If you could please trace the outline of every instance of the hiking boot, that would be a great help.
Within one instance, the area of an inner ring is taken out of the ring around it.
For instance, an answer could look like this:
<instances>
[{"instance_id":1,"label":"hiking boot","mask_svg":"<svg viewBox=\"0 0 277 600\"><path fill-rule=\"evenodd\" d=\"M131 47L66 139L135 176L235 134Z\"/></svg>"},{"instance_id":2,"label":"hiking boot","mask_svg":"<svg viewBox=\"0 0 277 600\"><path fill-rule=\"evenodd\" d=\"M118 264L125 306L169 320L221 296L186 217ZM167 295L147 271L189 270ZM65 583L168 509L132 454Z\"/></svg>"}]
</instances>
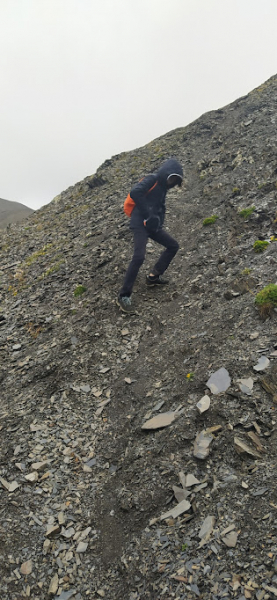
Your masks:
<instances>
[{"instance_id":1,"label":"hiking boot","mask_svg":"<svg viewBox=\"0 0 277 600\"><path fill-rule=\"evenodd\" d=\"M135 312L134 311L132 308L131 302L131 298L128 296L118 296L117 300L117 304L123 312L131 314Z\"/></svg>"},{"instance_id":2,"label":"hiking boot","mask_svg":"<svg viewBox=\"0 0 277 600\"><path fill-rule=\"evenodd\" d=\"M165 279L163 279L160 275L150 276L152 275L147 275L146 278L146 283L149 287L157 285L165 285L169 283L169 281Z\"/></svg>"}]
</instances>

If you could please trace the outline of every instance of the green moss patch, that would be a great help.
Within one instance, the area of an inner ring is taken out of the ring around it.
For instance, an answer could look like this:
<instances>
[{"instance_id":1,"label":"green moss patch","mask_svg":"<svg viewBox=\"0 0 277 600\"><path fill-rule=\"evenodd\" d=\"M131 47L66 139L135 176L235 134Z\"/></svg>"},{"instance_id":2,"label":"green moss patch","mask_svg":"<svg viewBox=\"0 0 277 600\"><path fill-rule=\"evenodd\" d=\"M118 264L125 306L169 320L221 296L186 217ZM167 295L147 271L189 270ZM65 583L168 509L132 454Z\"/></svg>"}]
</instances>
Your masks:
<instances>
[{"instance_id":1,"label":"green moss patch","mask_svg":"<svg viewBox=\"0 0 277 600\"><path fill-rule=\"evenodd\" d=\"M87 288L85 286L81 285L80 285L76 287L74 291L74 297L78 297L82 295L84 293L85 293Z\"/></svg>"},{"instance_id":2,"label":"green moss patch","mask_svg":"<svg viewBox=\"0 0 277 600\"><path fill-rule=\"evenodd\" d=\"M239 215L245 219L246 219L251 216L251 215L255 210L256 207L255 206L251 206L251 207L246 208L240 211L239 214Z\"/></svg>"},{"instance_id":3,"label":"green moss patch","mask_svg":"<svg viewBox=\"0 0 277 600\"><path fill-rule=\"evenodd\" d=\"M270 284L265 287L257 294L255 298L255 302L259 309L260 315L265 318L270 315L275 307L277 307L277 284Z\"/></svg>"},{"instance_id":4,"label":"green moss patch","mask_svg":"<svg viewBox=\"0 0 277 600\"><path fill-rule=\"evenodd\" d=\"M215 223L218 218L218 216L216 215L212 215L212 216L207 218L203 220L203 226L207 226Z\"/></svg>"},{"instance_id":5,"label":"green moss patch","mask_svg":"<svg viewBox=\"0 0 277 600\"><path fill-rule=\"evenodd\" d=\"M266 249L269 244L269 242L268 241L256 240L253 246L255 252L257 253L261 253Z\"/></svg>"}]
</instances>

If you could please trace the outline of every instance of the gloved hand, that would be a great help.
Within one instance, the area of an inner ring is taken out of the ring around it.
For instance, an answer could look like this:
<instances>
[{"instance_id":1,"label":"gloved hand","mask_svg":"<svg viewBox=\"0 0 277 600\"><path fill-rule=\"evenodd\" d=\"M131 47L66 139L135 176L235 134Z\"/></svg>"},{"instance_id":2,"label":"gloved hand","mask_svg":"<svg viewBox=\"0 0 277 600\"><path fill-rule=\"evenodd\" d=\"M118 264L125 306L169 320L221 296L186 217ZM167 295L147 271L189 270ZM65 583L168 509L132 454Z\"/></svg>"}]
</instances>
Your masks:
<instances>
[{"instance_id":1,"label":"gloved hand","mask_svg":"<svg viewBox=\"0 0 277 600\"><path fill-rule=\"evenodd\" d=\"M157 232L160 226L160 218L157 216L150 216L148 219L144 220L144 225L148 230L153 232Z\"/></svg>"}]
</instances>

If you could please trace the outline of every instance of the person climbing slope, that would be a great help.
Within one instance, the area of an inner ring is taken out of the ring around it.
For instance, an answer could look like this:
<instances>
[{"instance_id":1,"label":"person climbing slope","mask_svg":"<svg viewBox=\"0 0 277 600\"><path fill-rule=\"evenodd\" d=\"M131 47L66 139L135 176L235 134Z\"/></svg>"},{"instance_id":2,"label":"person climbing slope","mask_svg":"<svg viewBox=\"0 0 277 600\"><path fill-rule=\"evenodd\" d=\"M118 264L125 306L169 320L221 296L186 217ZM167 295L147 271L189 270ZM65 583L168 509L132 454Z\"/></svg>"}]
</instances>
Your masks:
<instances>
[{"instance_id":1,"label":"person climbing slope","mask_svg":"<svg viewBox=\"0 0 277 600\"><path fill-rule=\"evenodd\" d=\"M179 248L178 242L163 229L165 213L165 201L168 190L176 186L182 186L183 174L182 167L176 159L170 158L163 163L157 172L146 176L132 188L124 204L124 210L130 217L130 228L133 233L134 245L133 256L126 273L123 284L117 299L117 303L121 310L128 313L132 312L131 296L134 284L140 268L145 258L147 241L149 237L153 240L165 247L165 248L152 270L146 277L146 286L164 285L169 282L161 277L168 267Z\"/></svg>"}]
</instances>

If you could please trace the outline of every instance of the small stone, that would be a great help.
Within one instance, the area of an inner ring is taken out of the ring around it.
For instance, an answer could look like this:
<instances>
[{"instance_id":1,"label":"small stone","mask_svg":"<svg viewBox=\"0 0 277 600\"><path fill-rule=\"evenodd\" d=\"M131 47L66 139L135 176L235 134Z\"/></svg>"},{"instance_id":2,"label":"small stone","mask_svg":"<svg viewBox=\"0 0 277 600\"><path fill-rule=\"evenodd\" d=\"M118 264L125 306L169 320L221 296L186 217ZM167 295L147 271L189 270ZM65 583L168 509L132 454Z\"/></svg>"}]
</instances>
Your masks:
<instances>
[{"instance_id":1,"label":"small stone","mask_svg":"<svg viewBox=\"0 0 277 600\"><path fill-rule=\"evenodd\" d=\"M46 555L50 549L51 543L49 539L46 539L43 544L43 554Z\"/></svg>"},{"instance_id":2,"label":"small stone","mask_svg":"<svg viewBox=\"0 0 277 600\"><path fill-rule=\"evenodd\" d=\"M57 592L58 588L59 578L58 579L58 574L56 573L53 578L52 578L49 586L48 593L53 595Z\"/></svg>"},{"instance_id":3,"label":"small stone","mask_svg":"<svg viewBox=\"0 0 277 600\"><path fill-rule=\"evenodd\" d=\"M242 484L242 488L247 489L249 488L248 484L246 482L242 481L241 486Z\"/></svg>"},{"instance_id":4,"label":"small stone","mask_svg":"<svg viewBox=\"0 0 277 600\"><path fill-rule=\"evenodd\" d=\"M35 483L38 481L38 473L39 472L35 471L29 474L25 475L25 479L30 483L34 484Z\"/></svg>"},{"instance_id":5,"label":"small stone","mask_svg":"<svg viewBox=\"0 0 277 600\"><path fill-rule=\"evenodd\" d=\"M200 484L199 480L195 478L196 477L192 474L187 474L186 477L186 487L190 487L195 485Z\"/></svg>"},{"instance_id":6,"label":"small stone","mask_svg":"<svg viewBox=\"0 0 277 600\"><path fill-rule=\"evenodd\" d=\"M48 467L49 465L49 461L43 461L41 462L33 463L31 466L32 469L36 471L39 471L44 469Z\"/></svg>"},{"instance_id":7,"label":"small stone","mask_svg":"<svg viewBox=\"0 0 277 600\"><path fill-rule=\"evenodd\" d=\"M196 405L197 408L200 414L201 414L209 409L210 405L210 398L208 395L204 395L199 401Z\"/></svg>"},{"instance_id":8,"label":"small stone","mask_svg":"<svg viewBox=\"0 0 277 600\"><path fill-rule=\"evenodd\" d=\"M91 389L90 386L91 385L81 385L80 387L81 388L79 389L85 393L89 393L90 389Z\"/></svg>"},{"instance_id":9,"label":"small stone","mask_svg":"<svg viewBox=\"0 0 277 600\"><path fill-rule=\"evenodd\" d=\"M10 486L9 482L7 482L4 478L0 477L0 481L3 487L8 491L9 491Z\"/></svg>"},{"instance_id":10,"label":"small stone","mask_svg":"<svg viewBox=\"0 0 277 600\"><path fill-rule=\"evenodd\" d=\"M98 406L97 410L95 412L95 416L100 416L102 413L106 405L110 403L110 399L108 399L103 401L98 405ZM88 464L87 466L89 466Z\"/></svg>"},{"instance_id":11,"label":"small stone","mask_svg":"<svg viewBox=\"0 0 277 600\"><path fill-rule=\"evenodd\" d=\"M70 539L75 533L75 529L72 527L70 527L67 529L62 528L61 533L61 535L67 539Z\"/></svg>"},{"instance_id":12,"label":"small stone","mask_svg":"<svg viewBox=\"0 0 277 600\"><path fill-rule=\"evenodd\" d=\"M235 524L232 524L226 528L222 531L220 535L223 537L224 536L229 533L235 529Z\"/></svg>"},{"instance_id":13,"label":"small stone","mask_svg":"<svg viewBox=\"0 0 277 600\"><path fill-rule=\"evenodd\" d=\"M64 525L66 521L65 517L64 512L60 511L58 514L58 522L60 526Z\"/></svg>"},{"instance_id":14,"label":"small stone","mask_svg":"<svg viewBox=\"0 0 277 600\"><path fill-rule=\"evenodd\" d=\"M236 546L237 541L238 533L234 531L233 531L229 533L224 537L223 536L222 540L226 546L231 548Z\"/></svg>"},{"instance_id":15,"label":"small stone","mask_svg":"<svg viewBox=\"0 0 277 600\"><path fill-rule=\"evenodd\" d=\"M9 488L9 493L12 493L13 492L21 486L15 481L14 481L10 483Z\"/></svg>"},{"instance_id":16,"label":"small stone","mask_svg":"<svg viewBox=\"0 0 277 600\"><path fill-rule=\"evenodd\" d=\"M190 492L189 492L185 489L180 488L176 486L172 486L173 491L176 499L178 503L179 503L184 500L189 496Z\"/></svg>"},{"instance_id":17,"label":"small stone","mask_svg":"<svg viewBox=\"0 0 277 600\"><path fill-rule=\"evenodd\" d=\"M82 553L86 551L87 550L88 542L79 542L79 543L76 550L77 553Z\"/></svg>"},{"instance_id":18,"label":"small stone","mask_svg":"<svg viewBox=\"0 0 277 600\"><path fill-rule=\"evenodd\" d=\"M83 471L86 473L88 473L92 472L91 466L90 468L88 465L84 465L83 467Z\"/></svg>"},{"instance_id":19,"label":"small stone","mask_svg":"<svg viewBox=\"0 0 277 600\"><path fill-rule=\"evenodd\" d=\"M259 437L254 432L250 431L245 434L249 437L256 447L256 448L258 451L259 452L265 452L265 450L261 444Z\"/></svg>"},{"instance_id":20,"label":"small stone","mask_svg":"<svg viewBox=\"0 0 277 600\"><path fill-rule=\"evenodd\" d=\"M99 397L102 395L103 391L96 388L92 388L92 390L91 390L94 397L98 398Z\"/></svg>"},{"instance_id":21,"label":"small stone","mask_svg":"<svg viewBox=\"0 0 277 600\"><path fill-rule=\"evenodd\" d=\"M59 596L54 599L56 600L70 600L71 597L76 595L77 591L76 589L72 589L67 591L63 590L62 592Z\"/></svg>"},{"instance_id":22,"label":"small stone","mask_svg":"<svg viewBox=\"0 0 277 600\"><path fill-rule=\"evenodd\" d=\"M259 333L257 332L253 332L255 333L250 334L250 336L249 336L251 340L254 340L258 338L259 337Z\"/></svg>"},{"instance_id":23,"label":"small stone","mask_svg":"<svg viewBox=\"0 0 277 600\"><path fill-rule=\"evenodd\" d=\"M60 531L60 526L58 525L51 525L47 530L45 535L48 537L51 537L57 533L61 532Z\"/></svg>"},{"instance_id":24,"label":"small stone","mask_svg":"<svg viewBox=\"0 0 277 600\"><path fill-rule=\"evenodd\" d=\"M205 519L199 532L199 538L203 541L204 539L206 543L207 542L213 530L216 520L215 516L210 515L205 518Z\"/></svg>"},{"instance_id":25,"label":"small stone","mask_svg":"<svg viewBox=\"0 0 277 600\"><path fill-rule=\"evenodd\" d=\"M96 591L98 592L97 593L100 597L104 598L105 597L105 593L104 590L100 589Z\"/></svg>"},{"instance_id":26,"label":"small stone","mask_svg":"<svg viewBox=\"0 0 277 600\"><path fill-rule=\"evenodd\" d=\"M179 480L181 484L184 489L186 488L186 477L183 471L179 472Z\"/></svg>"},{"instance_id":27,"label":"small stone","mask_svg":"<svg viewBox=\"0 0 277 600\"><path fill-rule=\"evenodd\" d=\"M20 571L23 575L29 575L32 571L32 560L29 560L21 564Z\"/></svg>"},{"instance_id":28,"label":"small stone","mask_svg":"<svg viewBox=\"0 0 277 600\"><path fill-rule=\"evenodd\" d=\"M238 454L246 454L250 456L252 458L260 458L260 454L255 450L253 449L242 440L235 436L234 440L235 450L236 450Z\"/></svg>"},{"instance_id":29,"label":"small stone","mask_svg":"<svg viewBox=\"0 0 277 600\"><path fill-rule=\"evenodd\" d=\"M13 351L17 351L21 349L22 345L21 347L21 344L15 344L12 348Z\"/></svg>"},{"instance_id":30,"label":"small stone","mask_svg":"<svg viewBox=\"0 0 277 600\"><path fill-rule=\"evenodd\" d=\"M252 368L256 371L262 371L266 369L269 365L270 363L269 359L265 356L261 356L258 361L258 363Z\"/></svg>"},{"instance_id":31,"label":"small stone","mask_svg":"<svg viewBox=\"0 0 277 600\"><path fill-rule=\"evenodd\" d=\"M252 394L253 384L254 383L252 378L247 378L249 379L239 379L238 381L240 389L242 392L248 395L250 395Z\"/></svg>"},{"instance_id":32,"label":"small stone","mask_svg":"<svg viewBox=\"0 0 277 600\"><path fill-rule=\"evenodd\" d=\"M202 430L196 437L194 444L194 451L193 453L195 457L200 459L202 460L206 458L209 454L209 447L213 439L213 435L205 430Z\"/></svg>"},{"instance_id":33,"label":"small stone","mask_svg":"<svg viewBox=\"0 0 277 600\"><path fill-rule=\"evenodd\" d=\"M91 527L87 527L86 529L81 532L78 538L79 540L80 541L84 540L89 534L91 530Z\"/></svg>"}]
</instances>

